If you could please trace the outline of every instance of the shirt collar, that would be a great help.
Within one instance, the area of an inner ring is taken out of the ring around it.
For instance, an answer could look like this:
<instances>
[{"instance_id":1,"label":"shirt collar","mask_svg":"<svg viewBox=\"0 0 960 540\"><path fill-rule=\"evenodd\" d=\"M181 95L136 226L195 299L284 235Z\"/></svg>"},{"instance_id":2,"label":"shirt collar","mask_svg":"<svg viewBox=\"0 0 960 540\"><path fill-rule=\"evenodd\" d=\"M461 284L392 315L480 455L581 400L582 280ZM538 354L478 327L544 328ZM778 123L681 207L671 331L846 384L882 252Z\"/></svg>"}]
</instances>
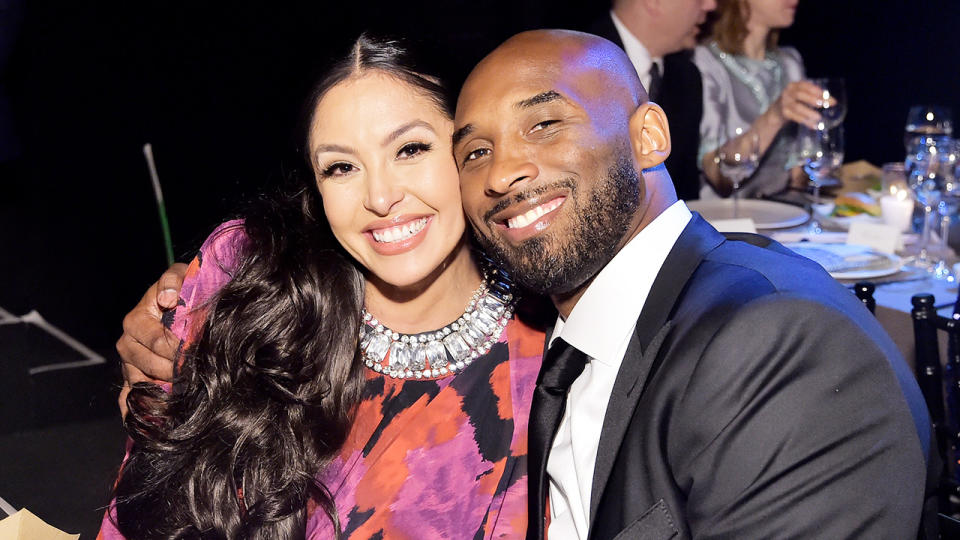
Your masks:
<instances>
[{"instance_id":1,"label":"shirt collar","mask_svg":"<svg viewBox=\"0 0 960 540\"><path fill-rule=\"evenodd\" d=\"M630 338L653 283L670 251L692 216L683 201L677 201L658 216L623 247L592 281L565 321L559 316L551 336L550 345L558 336L590 357L605 364L618 365L622 359L623 344Z\"/></svg>"},{"instance_id":2,"label":"shirt collar","mask_svg":"<svg viewBox=\"0 0 960 540\"><path fill-rule=\"evenodd\" d=\"M660 73L662 77L664 73L663 57L651 57L649 51L635 35L631 33L621 20L617 16L611 9L610 15L617 31L623 43L624 49L635 68L640 79L645 88L649 88L651 80L650 71L654 62L660 66Z\"/></svg>"}]
</instances>

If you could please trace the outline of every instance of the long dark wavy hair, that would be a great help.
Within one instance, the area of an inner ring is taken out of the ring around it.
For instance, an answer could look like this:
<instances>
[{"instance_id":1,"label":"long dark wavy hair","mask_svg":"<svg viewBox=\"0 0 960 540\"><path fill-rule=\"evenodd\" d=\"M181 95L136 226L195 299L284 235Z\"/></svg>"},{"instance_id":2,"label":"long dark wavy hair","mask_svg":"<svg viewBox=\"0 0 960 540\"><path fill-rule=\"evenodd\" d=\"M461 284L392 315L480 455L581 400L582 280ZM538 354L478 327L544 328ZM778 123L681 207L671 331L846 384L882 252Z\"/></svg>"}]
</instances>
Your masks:
<instances>
[{"instance_id":1,"label":"long dark wavy hair","mask_svg":"<svg viewBox=\"0 0 960 540\"><path fill-rule=\"evenodd\" d=\"M436 77L427 75L398 42L362 35L345 58L341 59L314 88L306 104L301 141L310 174L303 174L299 188L262 198L243 223L247 238L231 281L211 299L197 345L184 353L170 393L150 384L135 384L127 399L129 412L124 423L134 444L115 488L118 528L128 538L280 539L305 538L307 500L312 497L340 529L336 510L330 492L316 480L316 474L336 454L348 434L365 380L356 350L363 296L363 275L334 238L323 213L313 176L306 141L318 103L333 86L369 71L382 71L418 89L449 115L451 99Z\"/></svg>"}]
</instances>

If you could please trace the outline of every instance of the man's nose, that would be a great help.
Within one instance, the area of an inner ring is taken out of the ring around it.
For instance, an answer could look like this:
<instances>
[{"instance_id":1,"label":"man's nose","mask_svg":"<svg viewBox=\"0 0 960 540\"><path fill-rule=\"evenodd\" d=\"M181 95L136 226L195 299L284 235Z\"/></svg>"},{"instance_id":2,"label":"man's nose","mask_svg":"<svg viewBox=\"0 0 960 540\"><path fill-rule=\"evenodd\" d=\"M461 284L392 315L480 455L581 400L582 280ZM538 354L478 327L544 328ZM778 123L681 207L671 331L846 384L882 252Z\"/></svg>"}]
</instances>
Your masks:
<instances>
[{"instance_id":1,"label":"man's nose","mask_svg":"<svg viewBox=\"0 0 960 540\"><path fill-rule=\"evenodd\" d=\"M539 176L539 168L531 161L523 156L511 155L494 158L494 164L489 173L485 188L488 193L501 195L517 189Z\"/></svg>"}]
</instances>

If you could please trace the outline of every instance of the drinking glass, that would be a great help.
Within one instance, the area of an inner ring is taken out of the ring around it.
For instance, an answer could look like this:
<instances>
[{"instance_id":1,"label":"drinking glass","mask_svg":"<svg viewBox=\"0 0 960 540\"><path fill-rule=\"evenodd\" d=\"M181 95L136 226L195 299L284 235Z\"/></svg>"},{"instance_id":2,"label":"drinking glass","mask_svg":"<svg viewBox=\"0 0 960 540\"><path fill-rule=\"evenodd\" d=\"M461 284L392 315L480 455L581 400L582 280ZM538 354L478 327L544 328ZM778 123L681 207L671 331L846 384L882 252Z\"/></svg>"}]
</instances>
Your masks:
<instances>
[{"instance_id":1,"label":"drinking glass","mask_svg":"<svg viewBox=\"0 0 960 540\"><path fill-rule=\"evenodd\" d=\"M718 148L717 155L717 162L721 175L733 184L732 196L733 200L733 218L739 217L739 190L742 182L754 174L759 164L759 136L754 132L739 127L734 130L734 136Z\"/></svg>"},{"instance_id":2,"label":"drinking glass","mask_svg":"<svg viewBox=\"0 0 960 540\"><path fill-rule=\"evenodd\" d=\"M928 136L952 136L952 112L950 108L936 105L914 105L909 109L905 126L904 143L907 153L911 152L917 145L921 137Z\"/></svg>"},{"instance_id":3,"label":"drinking glass","mask_svg":"<svg viewBox=\"0 0 960 540\"><path fill-rule=\"evenodd\" d=\"M845 86L845 82L843 78L833 77L835 78L818 78L808 79L808 81L820 87L822 91L821 102L817 110L820 114L822 119L820 129L830 130L841 125L846 116L847 108L847 102Z\"/></svg>"},{"instance_id":4,"label":"drinking glass","mask_svg":"<svg viewBox=\"0 0 960 540\"><path fill-rule=\"evenodd\" d=\"M809 232L817 234L823 231L816 216L816 209L820 204L820 188L831 173L842 165L844 154L844 133L842 124L832 129L812 129L801 125L798 134L798 154L803 164L803 169L808 176L813 187L813 203L810 210L811 218Z\"/></svg>"},{"instance_id":5,"label":"drinking glass","mask_svg":"<svg viewBox=\"0 0 960 540\"><path fill-rule=\"evenodd\" d=\"M956 279L946 259L950 250L948 241L951 223L960 209L960 183L957 176L957 170L960 165L960 147L955 140L951 140L945 150L938 153L938 165L944 180L938 211L940 218L940 242L937 260L933 272L935 278L952 282Z\"/></svg>"},{"instance_id":6,"label":"drinking glass","mask_svg":"<svg viewBox=\"0 0 960 540\"><path fill-rule=\"evenodd\" d=\"M941 135L920 135L915 140L915 144L908 154L905 162L908 184L914 192L924 211L922 231L916 258L911 266L927 270L940 279L954 280L942 256L936 260L932 259L929 252L932 223L932 218L936 215L940 217L941 239L941 247L945 247L950 217L955 214L960 203L960 188L956 181L957 154L955 142L949 137Z\"/></svg>"}]
</instances>

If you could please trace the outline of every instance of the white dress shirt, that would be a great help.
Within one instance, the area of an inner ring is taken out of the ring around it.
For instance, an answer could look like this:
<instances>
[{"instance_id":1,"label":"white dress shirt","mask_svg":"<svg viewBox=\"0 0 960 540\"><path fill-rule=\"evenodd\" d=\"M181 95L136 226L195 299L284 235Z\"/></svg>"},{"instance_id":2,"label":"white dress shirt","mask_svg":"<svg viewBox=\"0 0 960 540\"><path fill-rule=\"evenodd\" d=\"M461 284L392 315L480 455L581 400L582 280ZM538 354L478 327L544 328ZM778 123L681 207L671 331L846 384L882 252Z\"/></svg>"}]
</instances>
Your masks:
<instances>
[{"instance_id":1,"label":"white dress shirt","mask_svg":"<svg viewBox=\"0 0 960 540\"><path fill-rule=\"evenodd\" d=\"M548 536L550 540L586 539L588 534L591 494L596 456L605 412L620 365L651 287L665 259L692 215L682 201L677 201L637 234L600 272L579 300L566 320L558 318L549 343L559 337L590 357L583 373L575 380L567 397L566 409L552 446L547 465L551 514Z\"/></svg>"},{"instance_id":2,"label":"white dress shirt","mask_svg":"<svg viewBox=\"0 0 960 540\"><path fill-rule=\"evenodd\" d=\"M624 49L635 68L637 73L644 88L649 90L650 86L651 78L650 70L655 62L659 67L661 76L664 76L664 65L662 57L652 57L646 47L632 34L618 17L611 10L610 15L623 44Z\"/></svg>"}]
</instances>

